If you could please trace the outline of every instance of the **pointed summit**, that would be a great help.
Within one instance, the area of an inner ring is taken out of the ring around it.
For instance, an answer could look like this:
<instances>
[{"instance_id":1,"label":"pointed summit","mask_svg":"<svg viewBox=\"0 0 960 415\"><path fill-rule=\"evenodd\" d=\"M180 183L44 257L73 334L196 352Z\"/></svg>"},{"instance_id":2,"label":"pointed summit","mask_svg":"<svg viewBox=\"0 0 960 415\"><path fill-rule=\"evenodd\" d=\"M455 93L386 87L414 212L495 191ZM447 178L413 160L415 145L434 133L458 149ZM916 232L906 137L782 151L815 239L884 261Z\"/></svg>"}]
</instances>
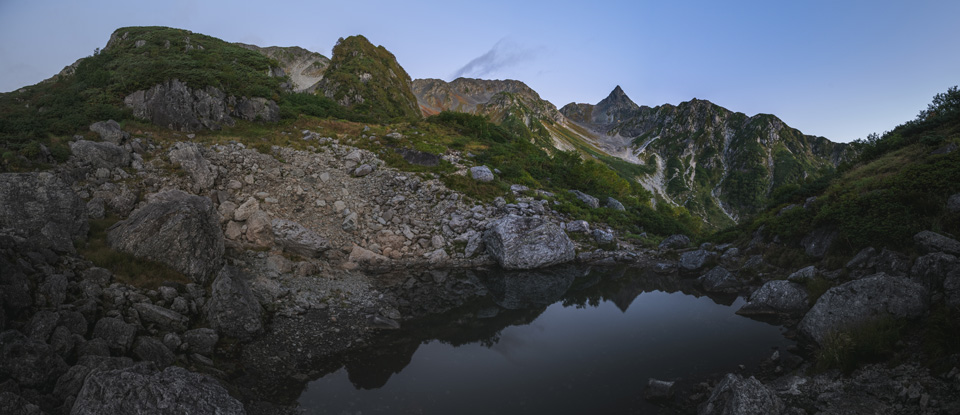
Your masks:
<instances>
[{"instance_id":1,"label":"pointed summit","mask_svg":"<svg viewBox=\"0 0 960 415\"><path fill-rule=\"evenodd\" d=\"M625 121L634 115L639 110L639 106L628 97L618 84L611 93L604 99L599 102L595 107L592 114L592 122L595 124L608 124L621 122Z\"/></svg>"}]
</instances>

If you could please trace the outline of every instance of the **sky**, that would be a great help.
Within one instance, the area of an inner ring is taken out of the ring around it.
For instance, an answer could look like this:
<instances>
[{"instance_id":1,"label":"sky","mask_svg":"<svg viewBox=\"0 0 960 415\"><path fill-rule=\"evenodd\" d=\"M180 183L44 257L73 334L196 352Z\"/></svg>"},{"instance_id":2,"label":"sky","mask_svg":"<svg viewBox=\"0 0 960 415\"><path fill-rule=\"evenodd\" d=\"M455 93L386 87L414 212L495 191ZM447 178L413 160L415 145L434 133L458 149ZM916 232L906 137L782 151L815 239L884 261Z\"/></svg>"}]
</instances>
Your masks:
<instances>
[{"instance_id":1,"label":"sky","mask_svg":"<svg viewBox=\"0 0 960 415\"><path fill-rule=\"evenodd\" d=\"M269 46L300 46L329 56L337 38L360 34L391 51L412 78L453 79L458 76L521 80L559 107L571 102L597 103L618 85L639 105L678 104L696 97L745 114L771 113L803 132L845 142L883 132L915 117L939 93L960 81L960 0L860 1L643 1L427 1L371 0L331 1L222 1L0 0L0 93L40 82L104 45L118 27L157 25L181 28L235 42Z\"/></svg>"}]
</instances>

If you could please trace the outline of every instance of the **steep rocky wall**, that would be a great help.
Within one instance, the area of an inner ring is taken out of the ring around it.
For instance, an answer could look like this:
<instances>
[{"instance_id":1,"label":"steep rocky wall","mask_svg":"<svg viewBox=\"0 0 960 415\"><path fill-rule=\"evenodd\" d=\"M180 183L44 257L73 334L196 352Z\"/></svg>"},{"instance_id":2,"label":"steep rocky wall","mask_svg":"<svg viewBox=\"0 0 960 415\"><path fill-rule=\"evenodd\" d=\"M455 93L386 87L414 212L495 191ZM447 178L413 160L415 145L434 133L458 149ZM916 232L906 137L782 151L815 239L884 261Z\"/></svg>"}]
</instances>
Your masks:
<instances>
[{"instance_id":1,"label":"steep rocky wall","mask_svg":"<svg viewBox=\"0 0 960 415\"><path fill-rule=\"evenodd\" d=\"M157 125L178 131L191 132L207 129L218 130L225 126L234 126L234 117L250 121L275 122L279 121L279 107L274 101L263 98L255 98L228 96L220 90L209 86L203 89L193 89L176 79L172 79L148 89L134 92L124 98L125 105L133 110L134 116L147 120Z\"/></svg>"}]
</instances>

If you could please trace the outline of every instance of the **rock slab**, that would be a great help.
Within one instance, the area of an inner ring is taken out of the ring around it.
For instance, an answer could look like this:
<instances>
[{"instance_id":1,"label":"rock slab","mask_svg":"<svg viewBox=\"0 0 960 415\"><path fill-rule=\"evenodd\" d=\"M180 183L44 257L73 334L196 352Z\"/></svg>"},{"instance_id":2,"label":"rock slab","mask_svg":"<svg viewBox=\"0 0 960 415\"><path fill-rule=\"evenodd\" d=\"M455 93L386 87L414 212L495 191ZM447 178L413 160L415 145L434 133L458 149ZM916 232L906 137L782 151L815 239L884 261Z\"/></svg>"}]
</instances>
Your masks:
<instances>
[{"instance_id":1,"label":"rock slab","mask_svg":"<svg viewBox=\"0 0 960 415\"><path fill-rule=\"evenodd\" d=\"M533 269L568 262L575 258L575 251L574 244L562 229L555 225L539 218L509 215L491 224L490 228L484 233L483 239L487 253L493 257L504 269Z\"/></svg>"}]
</instances>

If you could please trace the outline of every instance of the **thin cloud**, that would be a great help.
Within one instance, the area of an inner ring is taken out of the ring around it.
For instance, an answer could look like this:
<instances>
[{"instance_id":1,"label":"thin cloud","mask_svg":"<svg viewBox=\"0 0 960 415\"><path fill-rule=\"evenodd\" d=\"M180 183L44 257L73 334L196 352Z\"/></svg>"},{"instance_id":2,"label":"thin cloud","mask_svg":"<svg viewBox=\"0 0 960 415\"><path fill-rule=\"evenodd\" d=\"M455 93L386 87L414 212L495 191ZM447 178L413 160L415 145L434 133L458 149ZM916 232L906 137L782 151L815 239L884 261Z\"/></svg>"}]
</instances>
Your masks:
<instances>
[{"instance_id":1,"label":"thin cloud","mask_svg":"<svg viewBox=\"0 0 960 415\"><path fill-rule=\"evenodd\" d=\"M506 38L502 38L489 51L478 57L473 59L454 73L452 77L454 79L461 77L483 77L487 75L534 59L539 52L538 50L524 47L513 42Z\"/></svg>"}]
</instances>

